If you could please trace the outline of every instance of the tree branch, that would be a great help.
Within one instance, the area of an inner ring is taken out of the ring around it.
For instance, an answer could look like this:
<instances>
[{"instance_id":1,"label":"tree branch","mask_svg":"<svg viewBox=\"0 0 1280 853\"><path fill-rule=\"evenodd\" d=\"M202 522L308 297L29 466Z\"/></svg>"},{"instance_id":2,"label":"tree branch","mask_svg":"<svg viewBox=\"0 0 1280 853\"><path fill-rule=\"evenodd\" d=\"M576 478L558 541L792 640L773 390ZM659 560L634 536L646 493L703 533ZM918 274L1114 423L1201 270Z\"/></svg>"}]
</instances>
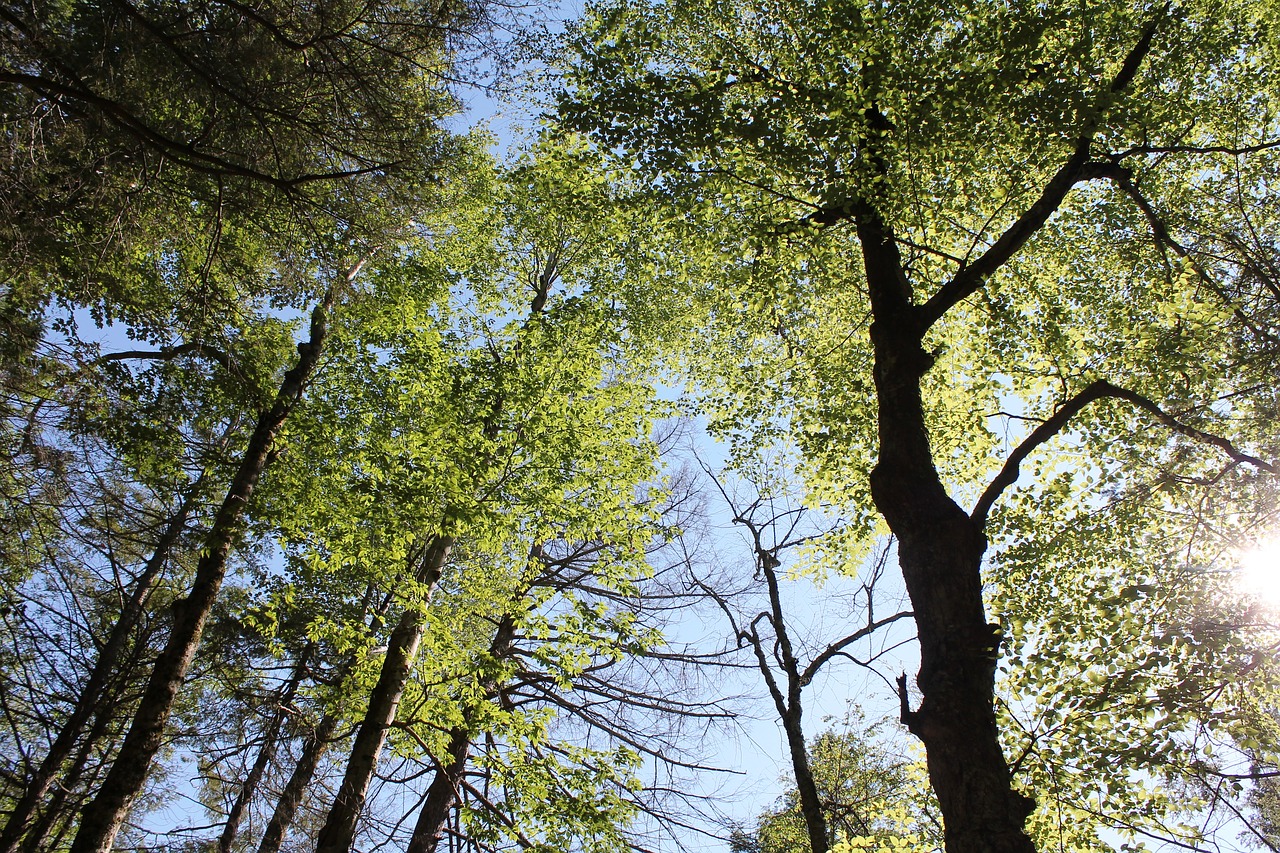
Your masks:
<instances>
[{"instance_id":1,"label":"tree branch","mask_svg":"<svg viewBox=\"0 0 1280 853\"><path fill-rule=\"evenodd\" d=\"M1183 423L1164 411L1154 402L1139 393L1104 382L1111 396L1128 401L1151 414L1158 421L1173 431L1218 448L1236 463L1245 463L1272 474L1280 474L1280 467L1257 457L1244 453L1235 447L1229 440L1213 434L1205 432Z\"/></svg>"},{"instance_id":2,"label":"tree branch","mask_svg":"<svg viewBox=\"0 0 1280 853\"><path fill-rule=\"evenodd\" d=\"M1020 464L1037 448L1048 441L1064 428L1071 419L1090 403L1106 395L1106 382L1099 380L1092 383L1065 403L1050 417L1034 430L1017 446L995 478L989 484L977 502L970 516L979 527L984 527L991 508L1004 490L1015 483L1019 475Z\"/></svg>"},{"instance_id":3,"label":"tree branch","mask_svg":"<svg viewBox=\"0 0 1280 853\"><path fill-rule=\"evenodd\" d=\"M201 356L215 362L226 370L231 376L242 376L241 372L227 353L217 348L196 342L188 342L177 346L165 347L155 351L131 350L109 353L98 358L99 363L119 360L148 359L167 361L189 354Z\"/></svg>"},{"instance_id":4,"label":"tree branch","mask_svg":"<svg viewBox=\"0 0 1280 853\"><path fill-rule=\"evenodd\" d=\"M927 329L944 316L950 309L979 290L986 279L1007 263L1043 226L1058 209L1068 193L1077 183L1102 176L1096 170L1097 165L1089 162L1092 134L1079 140L1072 154L1047 183L1039 198L974 262L962 268L919 309L921 328Z\"/></svg>"},{"instance_id":5,"label":"tree branch","mask_svg":"<svg viewBox=\"0 0 1280 853\"><path fill-rule=\"evenodd\" d=\"M1168 249L1188 263L1202 283L1225 303L1231 306L1236 319L1252 332L1260 337L1273 343L1279 342L1274 334L1259 327L1233 301L1230 296L1193 256L1191 250L1176 240L1153 206L1137 186L1129 169L1115 163L1105 170L1105 176L1111 180L1132 200L1148 223L1157 246L1162 250Z\"/></svg>"},{"instance_id":6,"label":"tree branch","mask_svg":"<svg viewBox=\"0 0 1280 853\"><path fill-rule=\"evenodd\" d=\"M1020 443L1010 456L1001 470L984 491L971 514L971 518L980 527L984 526L991 508L1002 492L1017 480L1021 463L1037 448L1059 433L1073 417L1091 403L1101 398L1114 398L1129 402L1150 414L1160 423L1175 432L1218 448L1237 464L1247 464L1272 474L1280 474L1280 467L1254 456L1242 452L1229 440L1185 424L1163 410L1156 403L1140 393L1117 386L1105 380L1096 380L1064 404Z\"/></svg>"},{"instance_id":7,"label":"tree branch","mask_svg":"<svg viewBox=\"0 0 1280 853\"><path fill-rule=\"evenodd\" d=\"M1149 24L1139 41L1130 52L1110 87L1111 92L1118 93L1124 90L1131 83L1150 50L1152 41L1159 26L1170 12L1172 5L1172 0L1168 0Z\"/></svg>"},{"instance_id":8,"label":"tree branch","mask_svg":"<svg viewBox=\"0 0 1280 853\"><path fill-rule=\"evenodd\" d=\"M93 92L77 80L76 87L39 75L0 68L0 83L11 83L23 87L52 101L71 99L93 107L108 121L140 142L194 171L210 175L221 175L239 177L270 185L287 192L294 192L303 184L362 176L402 165L398 162L372 164L365 167L321 173L310 173L287 177L267 173L201 149L194 144L173 139L141 119L123 104Z\"/></svg>"},{"instance_id":9,"label":"tree branch","mask_svg":"<svg viewBox=\"0 0 1280 853\"><path fill-rule=\"evenodd\" d=\"M512 818L501 806L495 803L486 796L484 792L469 782L462 780L461 787L473 798L512 832L516 841L522 848L529 849L535 846L521 831L519 827Z\"/></svg>"},{"instance_id":10,"label":"tree branch","mask_svg":"<svg viewBox=\"0 0 1280 853\"><path fill-rule=\"evenodd\" d=\"M800 680L802 686L808 685L816 675L819 669L834 657L841 654L845 648L853 643L870 635L879 629L902 619L914 617L914 611L901 611L889 617L869 623L857 631L830 645L807 666L801 675Z\"/></svg>"},{"instance_id":11,"label":"tree branch","mask_svg":"<svg viewBox=\"0 0 1280 853\"><path fill-rule=\"evenodd\" d=\"M1177 154L1221 154L1231 156L1241 156L1280 148L1280 140L1269 141L1246 146L1235 146L1213 145L1209 146L1175 145L1161 146L1141 145L1133 146L1123 151L1110 155L1110 159L1117 162L1135 156Z\"/></svg>"},{"instance_id":12,"label":"tree branch","mask_svg":"<svg viewBox=\"0 0 1280 853\"><path fill-rule=\"evenodd\" d=\"M928 329L953 307L980 289L986 279L1000 269L1036 234L1059 207L1070 190L1078 183L1103 177L1110 164L1090 162L1091 146L1101 119L1097 117L1086 121L1072 154L1047 183L1039 198L972 264L962 268L919 309L921 330ZM1148 25L1108 88L1110 93L1119 93L1128 87L1148 54L1156 31L1169 12L1170 4L1166 3Z\"/></svg>"}]
</instances>

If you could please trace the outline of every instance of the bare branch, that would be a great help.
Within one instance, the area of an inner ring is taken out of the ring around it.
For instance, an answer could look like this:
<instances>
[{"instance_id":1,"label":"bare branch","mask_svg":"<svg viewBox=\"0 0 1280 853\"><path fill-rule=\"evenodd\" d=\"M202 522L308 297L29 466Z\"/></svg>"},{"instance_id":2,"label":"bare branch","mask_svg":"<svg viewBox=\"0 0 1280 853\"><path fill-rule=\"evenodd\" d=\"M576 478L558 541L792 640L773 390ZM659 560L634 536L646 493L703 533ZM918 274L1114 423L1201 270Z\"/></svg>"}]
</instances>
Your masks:
<instances>
[{"instance_id":1,"label":"bare branch","mask_svg":"<svg viewBox=\"0 0 1280 853\"><path fill-rule=\"evenodd\" d=\"M842 654L844 649L851 644L872 634L880 629L900 620L914 617L914 611L901 611L891 616L880 620L872 621L862 628L830 645L809 664L801 674L800 681L802 686L808 685L816 675L820 668L835 656Z\"/></svg>"}]
</instances>

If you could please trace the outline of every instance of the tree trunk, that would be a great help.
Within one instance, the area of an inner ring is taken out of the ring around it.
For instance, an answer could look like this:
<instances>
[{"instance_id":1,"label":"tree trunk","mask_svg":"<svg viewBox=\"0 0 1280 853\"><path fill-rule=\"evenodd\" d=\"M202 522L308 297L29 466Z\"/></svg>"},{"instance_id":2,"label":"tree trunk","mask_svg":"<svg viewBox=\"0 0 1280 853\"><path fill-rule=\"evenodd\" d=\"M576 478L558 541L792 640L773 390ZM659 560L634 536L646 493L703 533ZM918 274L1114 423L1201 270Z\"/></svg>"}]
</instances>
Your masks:
<instances>
[{"instance_id":1,"label":"tree trunk","mask_svg":"<svg viewBox=\"0 0 1280 853\"><path fill-rule=\"evenodd\" d=\"M457 799L458 785L466 769L473 735L467 726L453 728L450 733L450 741L442 764L437 768L412 835L407 853L435 853L451 810Z\"/></svg>"},{"instance_id":2,"label":"tree trunk","mask_svg":"<svg viewBox=\"0 0 1280 853\"><path fill-rule=\"evenodd\" d=\"M827 853L830 844L827 822L822 808L820 796L810 767L803 725L803 707L802 702L803 682L801 668L794 652L787 628L776 570L780 564L775 551L764 549L755 526L751 526L759 568L767 583L771 612L771 622L775 636L775 658L779 658L786 677L785 693L775 678L762 640L752 625L751 640L759 667L775 704L785 735L801 812L809 839L812 853Z\"/></svg>"},{"instance_id":3,"label":"tree trunk","mask_svg":"<svg viewBox=\"0 0 1280 853\"><path fill-rule=\"evenodd\" d=\"M427 623L426 614L411 606L405 611L390 638L379 679L373 691L363 720L358 730L343 780L317 841L317 853L347 853L353 844L357 822L364 804L382 746L393 723ZM427 547L416 580L430 589L439 579L455 539L450 536L436 536Z\"/></svg>"},{"instance_id":4,"label":"tree trunk","mask_svg":"<svg viewBox=\"0 0 1280 853\"><path fill-rule=\"evenodd\" d=\"M0 836L0 853L16 853L41 804L45 802L57 777L82 734L84 727L100 708L100 700L110 678L118 672L120 658L173 548L182 536L202 480L198 479L190 488L164 530L136 582L83 686L67 719L15 805Z\"/></svg>"},{"instance_id":5,"label":"tree trunk","mask_svg":"<svg viewBox=\"0 0 1280 853\"><path fill-rule=\"evenodd\" d=\"M930 777L943 815L947 853L1035 853L1023 826L1034 803L1014 790L998 736L993 700L995 662L998 652L998 632L987 624L982 597L981 560L987 544L981 528L946 493L933 463L922 402L920 382L934 360L922 348L924 328L919 308L914 304L893 237L874 209L859 210L857 220L874 320L871 330L879 421L880 457L870 476L874 500L898 540L899 561L915 613L921 650L921 665L917 680L923 699L919 710L908 711L904 696L904 721L925 744Z\"/></svg>"},{"instance_id":6,"label":"tree trunk","mask_svg":"<svg viewBox=\"0 0 1280 853\"><path fill-rule=\"evenodd\" d=\"M320 759L332 740L340 719L337 713L330 712L323 715L317 726L305 740L302 753L277 802L258 849L258 853L278 853L285 835L295 816L303 796L313 777Z\"/></svg>"},{"instance_id":7,"label":"tree trunk","mask_svg":"<svg viewBox=\"0 0 1280 853\"><path fill-rule=\"evenodd\" d=\"M206 621L225 576L229 554L242 529L245 509L261 474L267 466L276 435L301 396L321 354L327 331L327 316L336 291L332 286L311 314L310 340L298 345L299 359L284 377L272 407L260 415L239 466L207 536L189 594L174 606L173 624L167 644L157 660L145 692L121 748L99 792L85 809L70 853L108 853L130 807L142 789L152 761L162 742L163 734L178 691L196 651ZM359 264L348 273L348 282L359 271Z\"/></svg>"},{"instance_id":8,"label":"tree trunk","mask_svg":"<svg viewBox=\"0 0 1280 853\"><path fill-rule=\"evenodd\" d=\"M472 742L476 706L465 708L463 724L452 729L444 761L438 768L431 784L407 849L407 853L436 853L450 812L457 800L458 787L466 768ZM515 636L515 620L509 612L502 617L488 651L493 660L500 661L510 656ZM496 679L490 676L480 682L486 699L497 694L500 686Z\"/></svg>"},{"instance_id":9,"label":"tree trunk","mask_svg":"<svg viewBox=\"0 0 1280 853\"><path fill-rule=\"evenodd\" d=\"M113 690L103 701L88 731L83 738L56 786L50 788L48 800L34 811L27 831L18 844L19 853L39 853L43 849L51 850L58 849L58 841L46 844L48 837L61 818L64 827L70 824L78 810L81 799L68 806L67 802L80 785L96 745L106 737L115 718L110 709L110 704L120 698L120 690ZM65 834L65 827L59 834Z\"/></svg>"},{"instance_id":10,"label":"tree trunk","mask_svg":"<svg viewBox=\"0 0 1280 853\"><path fill-rule=\"evenodd\" d=\"M301 652L289 680L281 689L274 704L275 708L271 721L263 731L263 742L253 766L240 789L229 811L218 845L218 853L230 853L244 814L256 791L257 787L274 756L279 745L280 733L287 716L286 709L292 702L307 671L308 661L314 645L309 643Z\"/></svg>"},{"instance_id":11,"label":"tree trunk","mask_svg":"<svg viewBox=\"0 0 1280 853\"><path fill-rule=\"evenodd\" d=\"M317 853L348 853L353 843L358 819L366 797L380 751L392 724L426 624L425 615L410 609L402 617L390 640L379 680L372 693L369 708L359 729L345 776L317 842ZM428 547L417 580L430 588L438 580L454 540L453 536L436 536ZM536 291L525 326L542 314L551 287L556 279L555 255L549 258L538 279ZM504 406L503 395L497 394L483 423L483 434L492 441L497 435L499 418Z\"/></svg>"},{"instance_id":12,"label":"tree trunk","mask_svg":"<svg viewBox=\"0 0 1280 853\"><path fill-rule=\"evenodd\" d=\"M805 738L802 725L802 709L797 695L796 700L787 713L781 717L792 763L801 813L805 823L811 847L812 853L828 853L830 842L827 821L822 809L821 800L809 763Z\"/></svg>"}]
</instances>

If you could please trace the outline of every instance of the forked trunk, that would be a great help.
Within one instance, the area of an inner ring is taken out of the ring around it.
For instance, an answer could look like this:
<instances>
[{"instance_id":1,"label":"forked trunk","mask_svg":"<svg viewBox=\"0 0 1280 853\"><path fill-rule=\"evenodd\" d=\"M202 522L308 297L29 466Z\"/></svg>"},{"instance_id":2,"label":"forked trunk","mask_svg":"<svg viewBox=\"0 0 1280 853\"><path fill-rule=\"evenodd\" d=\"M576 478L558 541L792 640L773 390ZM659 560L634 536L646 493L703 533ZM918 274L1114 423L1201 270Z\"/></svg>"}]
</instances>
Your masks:
<instances>
[{"instance_id":1,"label":"forked trunk","mask_svg":"<svg viewBox=\"0 0 1280 853\"><path fill-rule=\"evenodd\" d=\"M982 529L946 493L933 462L921 396L921 381L934 360L922 347L924 329L891 234L873 209L859 210L858 225L874 319L871 330L879 421L880 457L870 477L874 500L897 539L899 560L917 622L922 661L917 682L923 696L919 709L911 712L903 696L903 720L925 745L930 778L943 812L946 853L1035 853L1023 826L1034 803L1014 790L999 740L993 704L994 674L999 642L999 632L987 623L982 597L981 560L987 544Z\"/></svg>"}]
</instances>

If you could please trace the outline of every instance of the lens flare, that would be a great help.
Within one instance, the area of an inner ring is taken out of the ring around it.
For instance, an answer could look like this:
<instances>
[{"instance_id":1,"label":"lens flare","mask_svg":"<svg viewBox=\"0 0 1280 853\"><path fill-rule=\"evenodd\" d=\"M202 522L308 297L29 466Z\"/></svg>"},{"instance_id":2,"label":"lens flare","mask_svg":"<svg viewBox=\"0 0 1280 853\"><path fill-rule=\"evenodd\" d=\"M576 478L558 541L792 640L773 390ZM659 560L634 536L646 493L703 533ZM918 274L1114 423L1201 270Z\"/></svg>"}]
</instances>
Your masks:
<instances>
[{"instance_id":1,"label":"lens flare","mask_svg":"<svg viewBox=\"0 0 1280 853\"><path fill-rule=\"evenodd\" d=\"M1257 596L1270 604L1280 605L1280 537L1259 542L1253 547L1242 552L1239 557L1240 587L1243 592Z\"/></svg>"}]
</instances>

